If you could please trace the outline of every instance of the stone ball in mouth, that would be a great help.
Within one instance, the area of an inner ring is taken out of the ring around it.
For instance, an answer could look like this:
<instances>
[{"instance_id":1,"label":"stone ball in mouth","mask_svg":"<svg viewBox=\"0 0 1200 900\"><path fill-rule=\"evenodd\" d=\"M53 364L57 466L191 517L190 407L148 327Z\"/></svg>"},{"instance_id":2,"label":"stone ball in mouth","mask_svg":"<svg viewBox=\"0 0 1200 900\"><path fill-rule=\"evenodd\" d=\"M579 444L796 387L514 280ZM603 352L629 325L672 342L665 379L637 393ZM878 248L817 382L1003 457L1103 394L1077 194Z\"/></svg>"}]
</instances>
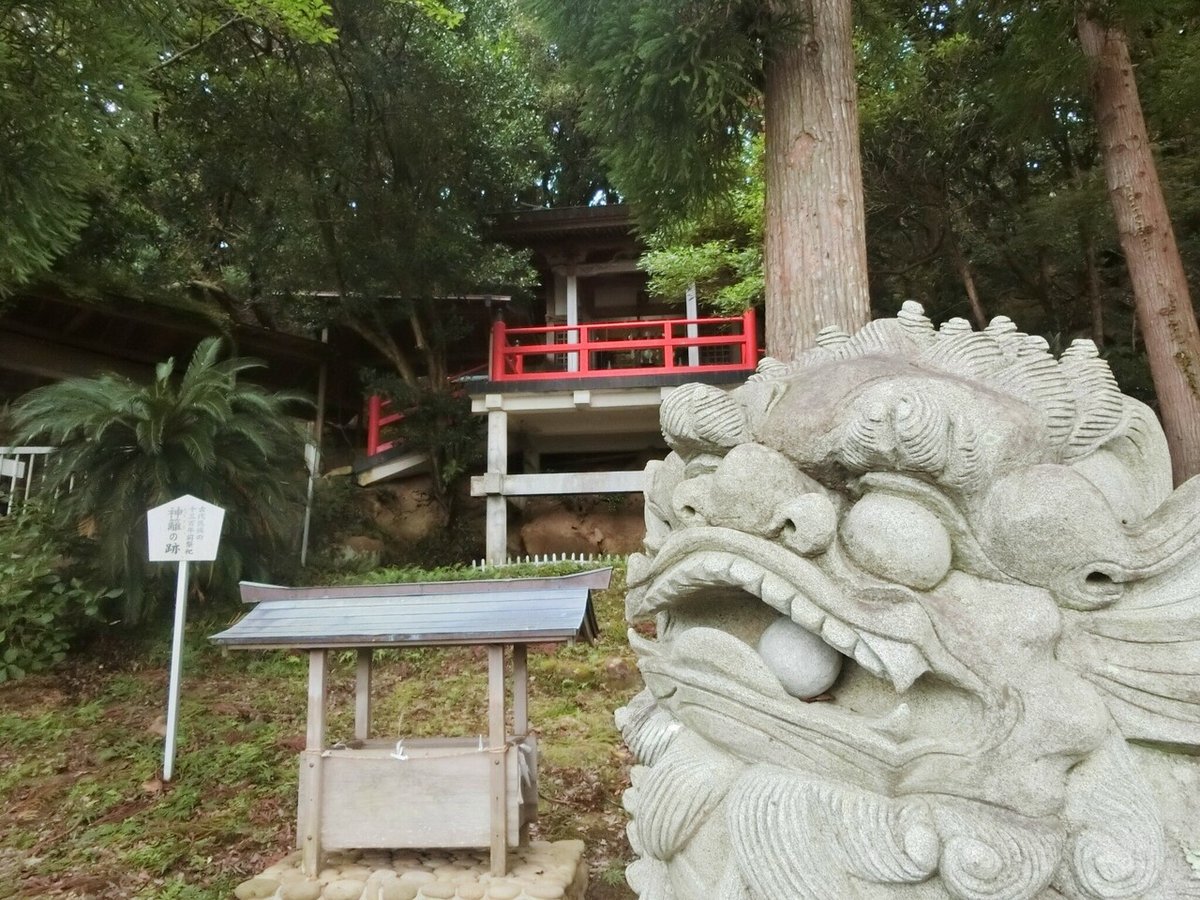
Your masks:
<instances>
[{"instance_id":1,"label":"stone ball in mouth","mask_svg":"<svg viewBox=\"0 0 1200 900\"><path fill-rule=\"evenodd\" d=\"M841 671L844 656L816 635L786 617L781 617L766 628L759 640L757 650L770 671L778 678L782 686L791 696L801 699L809 699L825 693L833 685Z\"/></svg>"}]
</instances>

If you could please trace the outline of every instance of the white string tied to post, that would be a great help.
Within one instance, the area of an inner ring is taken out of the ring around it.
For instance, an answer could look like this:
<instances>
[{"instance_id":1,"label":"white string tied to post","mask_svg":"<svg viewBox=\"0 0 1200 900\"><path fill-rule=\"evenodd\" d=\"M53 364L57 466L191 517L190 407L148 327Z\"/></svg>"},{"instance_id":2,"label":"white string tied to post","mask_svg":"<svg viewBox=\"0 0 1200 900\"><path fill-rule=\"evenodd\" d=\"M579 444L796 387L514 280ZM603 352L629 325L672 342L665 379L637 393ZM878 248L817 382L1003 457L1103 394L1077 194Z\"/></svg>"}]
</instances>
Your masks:
<instances>
[{"instance_id":1,"label":"white string tied to post","mask_svg":"<svg viewBox=\"0 0 1200 900\"><path fill-rule=\"evenodd\" d=\"M465 749L447 750L439 752L424 752L415 757L410 755L405 747L403 738L397 741L394 750L387 755L398 761L409 761L415 759L442 759L473 755L478 753L501 754L506 754L510 747L518 746L521 742L514 738L510 738L500 745L496 746L486 746L483 736L479 734L476 748ZM323 752L322 756L329 756L333 750L342 749L354 749L337 745Z\"/></svg>"}]
</instances>

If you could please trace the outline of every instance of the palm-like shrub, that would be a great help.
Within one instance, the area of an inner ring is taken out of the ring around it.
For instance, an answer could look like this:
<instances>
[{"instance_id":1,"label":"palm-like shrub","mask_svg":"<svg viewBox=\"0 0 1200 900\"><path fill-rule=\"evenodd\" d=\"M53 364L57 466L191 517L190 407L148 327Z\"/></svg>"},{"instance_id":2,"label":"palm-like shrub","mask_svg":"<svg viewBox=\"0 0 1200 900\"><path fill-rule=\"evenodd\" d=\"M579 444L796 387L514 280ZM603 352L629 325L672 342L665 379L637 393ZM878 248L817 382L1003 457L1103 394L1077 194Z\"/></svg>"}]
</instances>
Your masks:
<instances>
[{"instance_id":1,"label":"palm-like shrub","mask_svg":"<svg viewBox=\"0 0 1200 900\"><path fill-rule=\"evenodd\" d=\"M47 469L45 488L54 494L55 516L93 536L94 562L99 576L124 591L123 619L130 625L142 621L166 595L157 598L147 585L156 572L147 565L146 510L187 493L227 509L218 560L196 573L209 592L230 590L240 576L261 578L289 552L303 496L303 436L286 409L302 398L292 393L270 393L238 379L241 372L264 364L244 357L221 360L222 341L211 337L199 343L183 376L176 375L173 358L156 366L154 382L145 386L116 375L71 379L31 391L15 404L13 418L19 442L39 441L59 447Z\"/></svg>"}]
</instances>

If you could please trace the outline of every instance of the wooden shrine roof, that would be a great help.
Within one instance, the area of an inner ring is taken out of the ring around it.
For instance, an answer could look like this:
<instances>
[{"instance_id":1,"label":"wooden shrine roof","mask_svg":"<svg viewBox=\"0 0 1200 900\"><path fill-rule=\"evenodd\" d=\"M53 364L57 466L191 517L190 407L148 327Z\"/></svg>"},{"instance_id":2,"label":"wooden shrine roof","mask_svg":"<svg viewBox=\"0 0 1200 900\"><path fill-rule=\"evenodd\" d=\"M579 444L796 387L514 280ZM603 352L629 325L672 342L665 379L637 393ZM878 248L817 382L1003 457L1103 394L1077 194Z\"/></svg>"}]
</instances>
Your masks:
<instances>
[{"instance_id":1,"label":"wooden shrine roof","mask_svg":"<svg viewBox=\"0 0 1200 900\"><path fill-rule=\"evenodd\" d=\"M243 600L258 605L233 626L211 638L215 643L237 649L300 649L542 643L575 640L592 641L598 632L590 591L608 587L611 568L554 577L373 585L344 585L292 588L243 582L241 588Z\"/></svg>"}]
</instances>

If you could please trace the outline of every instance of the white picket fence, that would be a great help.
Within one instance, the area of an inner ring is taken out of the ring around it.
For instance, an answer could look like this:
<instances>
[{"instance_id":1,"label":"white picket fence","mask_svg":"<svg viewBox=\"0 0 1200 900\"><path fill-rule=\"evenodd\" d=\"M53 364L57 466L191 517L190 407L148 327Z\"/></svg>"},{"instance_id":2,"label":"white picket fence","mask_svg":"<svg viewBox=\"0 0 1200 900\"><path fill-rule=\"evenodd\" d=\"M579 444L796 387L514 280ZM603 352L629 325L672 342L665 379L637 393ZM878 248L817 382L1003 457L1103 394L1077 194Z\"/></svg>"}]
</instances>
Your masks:
<instances>
[{"instance_id":1,"label":"white picket fence","mask_svg":"<svg viewBox=\"0 0 1200 900\"><path fill-rule=\"evenodd\" d=\"M548 565L567 562L583 564L609 565L625 562L626 556L618 554L555 553L509 557L501 564L491 564L482 559L472 560L471 568L499 568L504 566L521 565Z\"/></svg>"},{"instance_id":2,"label":"white picket fence","mask_svg":"<svg viewBox=\"0 0 1200 900\"><path fill-rule=\"evenodd\" d=\"M20 446L15 447L0 446L0 516L11 515L32 497L36 495L44 477L46 461L55 448L51 447Z\"/></svg>"}]
</instances>

